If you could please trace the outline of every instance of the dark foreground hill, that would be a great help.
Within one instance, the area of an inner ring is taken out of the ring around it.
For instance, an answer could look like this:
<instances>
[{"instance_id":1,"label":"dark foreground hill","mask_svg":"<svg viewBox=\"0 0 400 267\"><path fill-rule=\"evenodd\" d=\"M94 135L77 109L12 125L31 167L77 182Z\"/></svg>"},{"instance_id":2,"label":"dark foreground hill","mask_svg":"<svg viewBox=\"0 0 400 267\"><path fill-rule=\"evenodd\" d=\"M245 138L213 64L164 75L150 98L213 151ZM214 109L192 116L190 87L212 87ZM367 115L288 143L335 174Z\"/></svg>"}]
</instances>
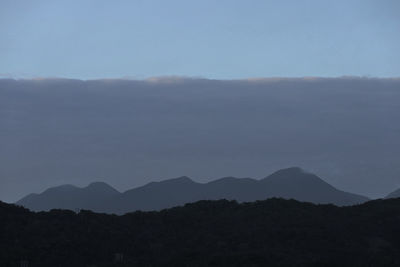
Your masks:
<instances>
[{"instance_id":1,"label":"dark foreground hill","mask_svg":"<svg viewBox=\"0 0 400 267\"><path fill-rule=\"evenodd\" d=\"M149 211L154 210L159 210L201 200L216 200L221 199L236 200L240 202L246 202L278 197L316 203L330 203L341 206L358 204L365 202L368 198L339 190L330 185L314 174L308 173L299 168L294 167L277 171L263 179L259 180L248 178L225 177L205 184L195 182L187 177L183 177L152 183L120 193L105 183L94 183L84 188L80 188L69 185L51 188L40 194L31 194L16 203L34 211L45 211L57 208L74 210L79 209L86 209L99 212L122 214L137 210Z\"/></svg>"},{"instance_id":2,"label":"dark foreground hill","mask_svg":"<svg viewBox=\"0 0 400 267\"><path fill-rule=\"evenodd\" d=\"M234 201L221 200L217 201L202 201L156 212L134 212L121 216L101 214L85 211L77 213L65 210L57 210L35 213L24 208L0 202L0 266L19 266L21 260L28 262L30 267L65 266L315 266L400 266L400 199L377 200L350 207L339 207L332 205L318 205L274 198L269 200L238 204Z\"/></svg>"}]
</instances>

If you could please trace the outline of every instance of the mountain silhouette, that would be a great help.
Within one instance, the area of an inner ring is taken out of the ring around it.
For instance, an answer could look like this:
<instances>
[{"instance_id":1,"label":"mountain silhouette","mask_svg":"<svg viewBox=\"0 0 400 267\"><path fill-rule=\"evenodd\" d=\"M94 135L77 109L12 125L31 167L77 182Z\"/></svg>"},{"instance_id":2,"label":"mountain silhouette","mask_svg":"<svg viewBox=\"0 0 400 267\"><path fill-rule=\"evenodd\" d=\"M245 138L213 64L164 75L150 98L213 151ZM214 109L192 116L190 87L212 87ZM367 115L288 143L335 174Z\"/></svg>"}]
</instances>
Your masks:
<instances>
[{"instance_id":1,"label":"mountain silhouette","mask_svg":"<svg viewBox=\"0 0 400 267\"><path fill-rule=\"evenodd\" d=\"M366 197L342 191L337 189L320 178L316 175L305 171L297 167L282 169L265 178L261 181L267 189L270 197L278 197L290 199L290 198L302 201L317 203L331 203L340 206L355 204L364 202L368 200Z\"/></svg>"},{"instance_id":2,"label":"mountain silhouette","mask_svg":"<svg viewBox=\"0 0 400 267\"><path fill-rule=\"evenodd\" d=\"M40 194L31 194L18 201L17 204L35 211L43 211L56 208L69 209L87 209L99 212L122 214L137 210L147 211L164 209L200 200L216 200L220 199L235 200L242 202L248 202L276 197L288 199L292 199L320 204L334 204L339 206L359 204L368 201L367 197L341 191L330 185L314 174L309 173L297 167L280 170L260 180L249 178L226 177L206 183L198 183L185 176L147 184L121 193L104 183L93 183L84 188L80 188L68 185L51 188Z\"/></svg>"},{"instance_id":3,"label":"mountain silhouette","mask_svg":"<svg viewBox=\"0 0 400 267\"><path fill-rule=\"evenodd\" d=\"M385 199L394 198L400 198L400 189L398 189L390 193L386 196L384 197Z\"/></svg>"},{"instance_id":4,"label":"mountain silhouette","mask_svg":"<svg viewBox=\"0 0 400 267\"><path fill-rule=\"evenodd\" d=\"M103 182L94 182L83 188L81 188L71 185L63 185L50 188L39 194L31 194L23 198L16 203L35 211L42 211L54 209L67 209L71 210L82 209L86 209L94 211L101 212L111 204L112 198L120 194L116 189Z\"/></svg>"}]
</instances>

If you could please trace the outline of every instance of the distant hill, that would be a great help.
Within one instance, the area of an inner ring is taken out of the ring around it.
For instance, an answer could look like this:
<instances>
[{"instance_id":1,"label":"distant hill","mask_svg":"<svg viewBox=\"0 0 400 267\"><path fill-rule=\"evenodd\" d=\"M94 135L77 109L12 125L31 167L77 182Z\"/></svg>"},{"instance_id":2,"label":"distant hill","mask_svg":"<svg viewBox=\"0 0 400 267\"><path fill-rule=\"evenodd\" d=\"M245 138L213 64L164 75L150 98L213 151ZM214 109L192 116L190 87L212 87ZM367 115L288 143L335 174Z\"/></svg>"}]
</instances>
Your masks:
<instances>
[{"instance_id":1,"label":"distant hill","mask_svg":"<svg viewBox=\"0 0 400 267\"><path fill-rule=\"evenodd\" d=\"M350 205L362 203L368 200L366 197L341 191L328 184L314 174L308 173L297 167L293 167L278 171L260 180L248 178L241 178L227 177L203 184L195 182L186 176L157 182L152 182L144 186L136 188L120 193L105 183L95 183L83 188L78 188L70 185L51 188L40 194L31 194L16 203L35 211L45 211L55 208L72 209L86 209L101 212L121 214L137 210L147 211L164 209L200 200L216 200L221 199L236 200L240 202L246 202L277 197L321 204Z\"/></svg>"},{"instance_id":2,"label":"distant hill","mask_svg":"<svg viewBox=\"0 0 400 267\"><path fill-rule=\"evenodd\" d=\"M349 207L339 207L332 205L316 205L309 203L274 198L268 200L238 204L234 201L221 200L215 201L202 201L156 212L144 212L138 211L120 216L94 213L90 211L82 210L78 213L66 210L53 210L49 212L33 213L24 208L0 202L0 266L19 266L22 260L30 266L58 266L63 267L78 266L268 266L328 266L332 267L355 266L400 266L400 199L377 200ZM183 187L189 188L191 183L187 178L181 178L188 184ZM228 177L224 182L234 181Z\"/></svg>"},{"instance_id":3,"label":"distant hill","mask_svg":"<svg viewBox=\"0 0 400 267\"><path fill-rule=\"evenodd\" d=\"M30 194L18 201L17 204L24 206L34 211L43 211L50 210L55 208L60 209L70 209L68 210L85 209L100 212L107 208L109 204L111 204L113 198L121 193L107 184L102 182L93 182L83 189L72 185L63 185L50 188L39 194Z\"/></svg>"},{"instance_id":4,"label":"distant hill","mask_svg":"<svg viewBox=\"0 0 400 267\"><path fill-rule=\"evenodd\" d=\"M400 198L400 189L398 189L390 193L386 196L385 195L385 199L394 198Z\"/></svg>"}]
</instances>

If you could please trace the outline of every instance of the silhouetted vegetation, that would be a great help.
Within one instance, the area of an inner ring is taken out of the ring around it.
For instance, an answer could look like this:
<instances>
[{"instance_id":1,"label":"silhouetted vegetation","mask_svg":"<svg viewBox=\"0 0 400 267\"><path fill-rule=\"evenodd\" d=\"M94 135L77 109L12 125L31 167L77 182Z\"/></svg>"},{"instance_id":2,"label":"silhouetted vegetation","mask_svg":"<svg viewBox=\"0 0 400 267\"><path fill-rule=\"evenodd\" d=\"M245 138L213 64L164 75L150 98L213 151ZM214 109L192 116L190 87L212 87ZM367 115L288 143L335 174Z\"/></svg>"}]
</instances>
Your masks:
<instances>
[{"instance_id":1,"label":"silhouetted vegetation","mask_svg":"<svg viewBox=\"0 0 400 267\"><path fill-rule=\"evenodd\" d=\"M155 212L135 212L119 216L95 213L83 210L78 213L65 210L55 210L35 213L18 206L0 203L0 266L20 266L21 260L28 261L29 267L40 266L211 266L400 266L400 199L378 200L352 207L339 207L332 205L316 205L293 200L269 199L269 200L238 204L234 201L221 200L217 201L201 201L183 206Z\"/></svg>"}]
</instances>

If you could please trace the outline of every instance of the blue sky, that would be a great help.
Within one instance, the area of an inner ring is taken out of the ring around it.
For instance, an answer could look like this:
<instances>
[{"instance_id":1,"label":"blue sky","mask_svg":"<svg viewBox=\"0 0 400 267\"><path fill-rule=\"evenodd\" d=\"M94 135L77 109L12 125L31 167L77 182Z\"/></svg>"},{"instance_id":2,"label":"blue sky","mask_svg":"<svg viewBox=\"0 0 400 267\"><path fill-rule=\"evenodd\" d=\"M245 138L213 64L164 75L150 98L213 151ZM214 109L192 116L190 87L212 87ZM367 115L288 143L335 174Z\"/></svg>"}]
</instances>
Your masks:
<instances>
[{"instance_id":1,"label":"blue sky","mask_svg":"<svg viewBox=\"0 0 400 267\"><path fill-rule=\"evenodd\" d=\"M86 79L126 77L140 79L155 76L189 76L219 79L238 79L252 77L340 76L345 75L387 77L400 76L400 1L393 0L299 1L248 1L210 1L206 0L196 1L154 1L148 0L138 1L83 1L37 1L1 0L0 5L0 77L26 78L41 77L60 77Z\"/></svg>"}]
</instances>

